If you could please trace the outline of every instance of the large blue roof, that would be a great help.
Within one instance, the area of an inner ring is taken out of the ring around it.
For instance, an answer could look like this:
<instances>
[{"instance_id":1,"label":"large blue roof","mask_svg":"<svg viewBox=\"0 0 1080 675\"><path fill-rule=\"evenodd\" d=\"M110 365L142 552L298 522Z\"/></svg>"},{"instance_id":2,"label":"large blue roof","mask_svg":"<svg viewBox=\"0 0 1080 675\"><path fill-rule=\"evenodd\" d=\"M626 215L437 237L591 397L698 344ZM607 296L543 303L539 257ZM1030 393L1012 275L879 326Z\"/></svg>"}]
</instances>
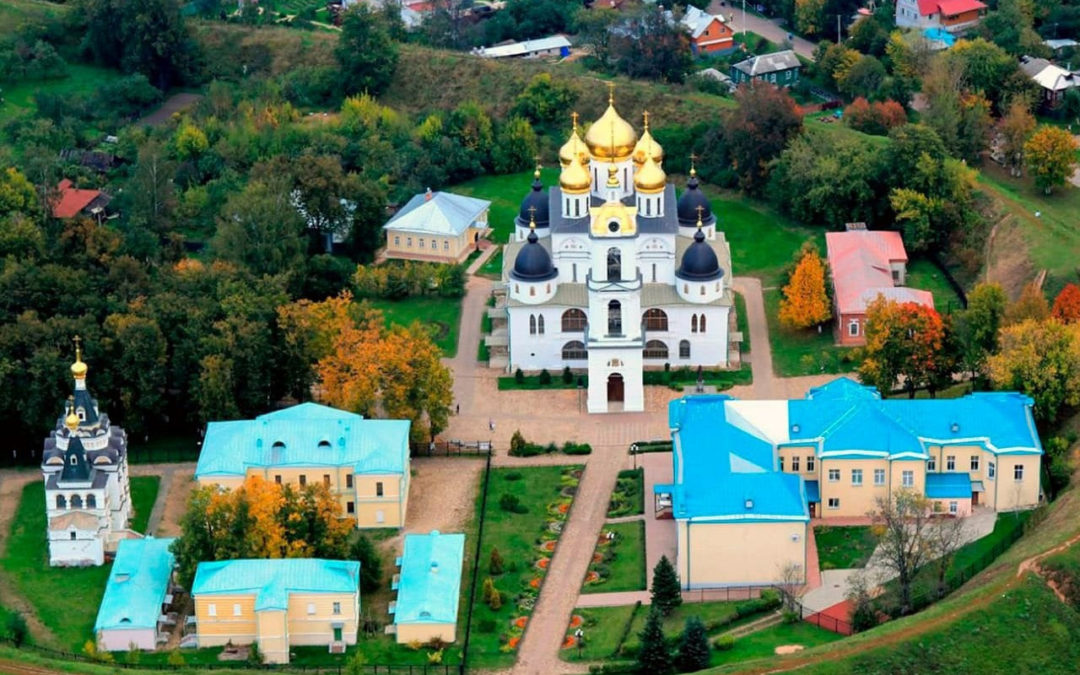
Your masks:
<instances>
[{"instance_id":1,"label":"large blue roof","mask_svg":"<svg viewBox=\"0 0 1080 675\"><path fill-rule=\"evenodd\" d=\"M299 559L246 559L199 563L191 591L192 596L206 595L255 594L255 610L286 609L290 592L315 593L327 593L334 592L351 593L358 592L360 565L357 561Z\"/></svg>"},{"instance_id":2,"label":"large blue roof","mask_svg":"<svg viewBox=\"0 0 1080 675\"><path fill-rule=\"evenodd\" d=\"M174 563L174 556L168 549L176 539L147 537L142 539L125 539L120 541L95 622L94 631L128 628L155 628L162 609Z\"/></svg>"},{"instance_id":3,"label":"large blue roof","mask_svg":"<svg viewBox=\"0 0 1080 675\"><path fill-rule=\"evenodd\" d=\"M197 478L227 475L244 476L248 467L279 466L349 466L356 473L404 473L408 458L410 420L365 420L362 416L313 403L305 403L247 420L211 422L208 426L195 474Z\"/></svg>"},{"instance_id":4,"label":"large blue roof","mask_svg":"<svg viewBox=\"0 0 1080 675\"><path fill-rule=\"evenodd\" d=\"M398 624L417 623L456 623L458 611L465 539L465 534L444 534L434 531L428 535L411 534L405 537L394 620Z\"/></svg>"},{"instance_id":5,"label":"large blue roof","mask_svg":"<svg viewBox=\"0 0 1080 675\"><path fill-rule=\"evenodd\" d=\"M947 472L939 473L933 472L926 474L926 480L925 493L926 497L933 499L964 498L970 498L972 494L972 482L968 473L964 472Z\"/></svg>"}]
</instances>

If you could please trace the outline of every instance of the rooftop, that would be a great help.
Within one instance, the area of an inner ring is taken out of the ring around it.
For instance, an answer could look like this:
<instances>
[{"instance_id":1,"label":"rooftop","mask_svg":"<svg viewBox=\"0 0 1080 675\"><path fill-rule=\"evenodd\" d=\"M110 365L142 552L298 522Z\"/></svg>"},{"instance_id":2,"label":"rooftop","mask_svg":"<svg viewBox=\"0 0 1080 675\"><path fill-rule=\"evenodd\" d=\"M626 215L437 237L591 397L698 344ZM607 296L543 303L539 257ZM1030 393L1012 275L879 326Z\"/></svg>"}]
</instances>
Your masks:
<instances>
[{"instance_id":1,"label":"rooftop","mask_svg":"<svg viewBox=\"0 0 1080 675\"><path fill-rule=\"evenodd\" d=\"M972 482L968 472L949 472L937 473L927 472L926 478L925 496L932 499L971 498L972 493Z\"/></svg>"},{"instance_id":2,"label":"rooftop","mask_svg":"<svg viewBox=\"0 0 1080 675\"><path fill-rule=\"evenodd\" d=\"M801 67L801 63L793 50L784 50L778 52L754 56L731 66L752 77Z\"/></svg>"},{"instance_id":3,"label":"rooftop","mask_svg":"<svg viewBox=\"0 0 1080 675\"><path fill-rule=\"evenodd\" d=\"M444 534L434 531L429 534L410 534L405 537L394 623L457 623L465 539L465 534Z\"/></svg>"},{"instance_id":4,"label":"rooftop","mask_svg":"<svg viewBox=\"0 0 1080 675\"><path fill-rule=\"evenodd\" d=\"M122 628L155 628L161 612L175 558L168 549L176 539L147 537L142 539L123 539L119 543L116 555L99 608L94 628L95 633L102 630Z\"/></svg>"},{"instance_id":5,"label":"rooftop","mask_svg":"<svg viewBox=\"0 0 1080 675\"><path fill-rule=\"evenodd\" d=\"M865 312L868 305L880 295L899 302L913 302L933 308L933 296L929 291L893 286L891 263L906 263L908 258L899 232L878 230L852 230L826 233L827 256L834 287L837 307L841 314Z\"/></svg>"},{"instance_id":6,"label":"rooftop","mask_svg":"<svg viewBox=\"0 0 1080 675\"><path fill-rule=\"evenodd\" d=\"M298 559L247 559L199 563L191 591L192 596L240 594L255 594L255 611L270 609L287 609L289 593L358 593L360 562L316 559Z\"/></svg>"},{"instance_id":7,"label":"rooftop","mask_svg":"<svg viewBox=\"0 0 1080 675\"><path fill-rule=\"evenodd\" d=\"M416 232L423 234L448 235L459 236L481 216L491 205L491 201L445 192L430 192L414 195L383 227L388 230Z\"/></svg>"},{"instance_id":8,"label":"rooftop","mask_svg":"<svg viewBox=\"0 0 1080 675\"><path fill-rule=\"evenodd\" d=\"M524 56L536 52L562 48L571 46L570 42L564 35L556 35L548 37L483 48L478 53L482 56L493 58Z\"/></svg>"},{"instance_id":9,"label":"rooftop","mask_svg":"<svg viewBox=\"0 0 1080 675\"><path fill-rule=\"evenodd\" d=\"M99 197L103 194L100 190L77 189L71 180L65 178L57 185L58 198L53 207L53 216L57 218L71 218L77 215Z\"/></svg>"}]
</instances>

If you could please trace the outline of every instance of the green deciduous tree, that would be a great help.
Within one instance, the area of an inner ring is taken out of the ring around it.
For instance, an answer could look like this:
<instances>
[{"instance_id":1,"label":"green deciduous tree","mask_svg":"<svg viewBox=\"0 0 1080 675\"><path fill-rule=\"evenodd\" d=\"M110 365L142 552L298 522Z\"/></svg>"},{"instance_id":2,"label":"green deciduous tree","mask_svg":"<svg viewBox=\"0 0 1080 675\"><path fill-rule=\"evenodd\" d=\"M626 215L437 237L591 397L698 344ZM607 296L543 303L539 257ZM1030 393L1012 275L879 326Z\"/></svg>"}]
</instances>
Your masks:
<instances>
[{"instance_id":1,"label":"green deciduous tree","mask_svg":"<svg viewBox=\"0 0 1080 675\"><path fill-rule=\"evenodd\" d=\"M335 53L342 68L343 90L349 94L368 92L373 95L380 95L391 83L399 59L398 46L393 41L382 17L361 3L353 6L345 14L341 27L341 35Z\"/></svg>"},{"instance_id":2,"label":"green deciduous tree","mask_svg":"<svg viewBox=\"0 0 1080 675\"><path fill-rule=\"evenodd\" d=\"M189 35L177 3L170 0L141 0L137 2L122 0L87 0L82 6L86 22L85 42L97 62L129 72L143 73L158 89L164 90L177 83L190 73L198 50Z\"/></svg>"},{"instance_id":3,"label":"green deciduous tree","mask_svg":"<svg viewBox=\"0 0 1080 675\"><path fill-rule=\"evenodd\" d=\"M994 283L980 283L968 295L968 306L958 314L954 324L960 349L960 357L963 368L971 373L973 379L983 372L988 357L997 352L999 331L1004 319L1007 299L1001 285Z\"/></svg>"},{"instance_id":4,"label":"green deciduous tree","mask_svg":"<svg viewBox=\"0 0 1080 675\"><path fill-rule=\"evenodd\" d=\"M998 124L998 129L1001 134L1002 142L1001 150L1006 163L1010 168L1011 175L1018 177L1022 174L1022 169L1024 161L1024 146L1036 128L1036 121L1030 111L1028 103L1020 98L1016 98L1009 106L1006 114Z\"/></svg>"},{"instance_id":5,"label":"green deciduous tree","mask_svg":"<svg viewBox=\"0 0 1080 675\"><path fill-rule=\"evenodd\" d=\"M652 607L666 616L682 603L681 588L679 578L670 560L664 554L658 562L653 571L653 576L651 588Z\"/></svg>"},{"instance_id":6,"label":"green deciduous tree","mask_svg":"<svg viewBox=\"0 0 1080 675\"><path fill-rule=\"evenodd\" d=\"M372 593L382 588L382 560L375 546L366 535L360 534L350 546L349 558L360 562L360 588L363 593Z\"/></svg>"},{"instance_id":7,"label":"green deciduous tree","mask_svg":"<svg viewBox=\"0 0 1080 675\"><path fill-rule=\"evenodd\" d=\"M995 388L1023 392L1034 400L1034 414L1040 421L1050 423L1058 419L1064 408L1080 404L1080 324L1063 324L1055 320L1040 321L1029 319L1002 329L1000 338L1001 346L999 353L990 357L988 361L990 377Z\"/></svg>"},{"instance_id":8,"label":"green deciduous tree","mask_svg":"<svg viewBox=\"0 0 1080 675\"><path fill-rule=\"evenodd\" d=\"M493 163L496 173L511 173L521 171L529 167L538 151L538 143L536 135L531 125L525 118L513 116L499 127L498 139L493 154Z\"/></svg>"},{"instance_id":9,"label":"green deciduous tree","mask_svg":"<svg viewBox=\"0 0 1080 675\"><path fill-rule=\"evenodd\" d=\"M243 191L231 196L221 211L217 233L212 243L212 249L218 258L242 265L257 275L286 273L299 268L305 243L302 237L305 230L304 220L291 201L288 181L283 176L266 182L256 181L248 184Z\"/></svg>"}]
</instances>

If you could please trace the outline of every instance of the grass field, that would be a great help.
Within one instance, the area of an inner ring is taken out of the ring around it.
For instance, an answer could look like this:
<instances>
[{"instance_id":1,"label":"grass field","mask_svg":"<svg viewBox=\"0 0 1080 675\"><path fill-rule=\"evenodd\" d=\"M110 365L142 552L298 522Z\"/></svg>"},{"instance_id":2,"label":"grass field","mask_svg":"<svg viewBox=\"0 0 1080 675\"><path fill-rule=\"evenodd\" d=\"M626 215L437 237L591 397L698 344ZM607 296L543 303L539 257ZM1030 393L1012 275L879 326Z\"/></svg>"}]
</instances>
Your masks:
<instances>
[{"instance_id":1,"label":"grass field","mask_svg":"<svg viewBox=\"0 0 1080 675\"><path fill-rule=\"evenodd\" d=\"M70 5L62 5L42 0L3 0L0 4L0 35L14 32L26 22L61 16L69 11Z\"/></svg>"},{"instance_id":2,"label":"grass field","mask_svg":"<svg viewBox=\"0 0 1080 675\"><path fill-rule=\"evenodd\" d=\"M456 354L461 314L462 300L458 298L412 297L399 301L376 299L367 300L373 307L382 311L387 325L409 325L417 321L431 328L435 342L446 357L452 357Z\"/></svg>"},{"instance_id":3,"label":"grass field","mask_svg":"<svg viewBox=\"0 0 1080 675\"><path fill-rule=\"evenodd\" d=\"M777 647L788 645L801 645L808 648L840 640L843 636L805 622L799 622L792 624L778 624L736 639L733 649L726 651L712 650L711 666L740 662L774 655Z\"/></svg>"},{"instance_id":4,"label":"grass field","mask_svg":"<svg viewBox=\"0 0 1080 675\"><path fill-rule=\"evenodd\" d=\"M531 189L533 178L533 170L514 174L494 175L485 175L449 188L454 192L492 201L489 213L489 225L493 230L490 240L499 244L506 244L514 231L514 221L519 211L522 200ZM541 179L546 188L558 184L559 169L549 167L542 170Z\"/></svg>"},{"instance_id":5,"label":"grass field","mask_svg":"<svg viewBox=\"0 0 1080 675\"><path fill-rule=\"evenodd\" d=\"M39 618L56 636L62 648L80 651L85 641L91 638L98 608L112 565L77 568L53 568L48 565L48 545L45 537L46 527L44 485L43 481L35 481L25 486L13 519L6 556L0 563L22 593L33 605ZM156 477L135 477L130 479L132 504L136 514L133 520L133 530L142 531L156 498L160 478Z\"/></svg>"},{"instance_id":6,"label":"grass field","mask_svg":"<svg viewBox=\"0 0 1080 675\"><path fill-rule=\"evenodd\" d=\"M909 287L929 291L933 294L935 309L943 315L962 309L962 302L939 268L930 261L922 258L908 262L905 285Z\"/></svg>"},{"instance_id":7,"label":"grass field","mask_svg":"<svg viewBox=\"0 0 1080 675\"><path fill-rule=\"evenodd\" d=\"M600 579L597 583L587 583L583 586L582 593L592 593L646 590L646 562L644 521L638 521L605 525L602 533L615 533L615 539L612 543L598 542L594 554L594 561L590 564L589 570L599 573ZM599 562L595 561L597 554L604 559Z\"/></svg>"},{"instance_id":8,"label":"grass field","mask_svg":"<svg viewBox=\"0 0 1080 675\"><path fill-rule=\"evenodd\" d=\"M20 82L16 84L3 84L2 89L3 102L0 106L0 125L20 116L34 113L37 109L32 97L43 91L65 96L80 94L89 94L96 91L104 84L124 76L117 71L83 64L68 64L68 77L60 79ZM0 24L3 24L3 14L4 10L0 9Z\"/></svg>"},{"instance_id":9,"label":"grass field","mask_svg":"<svg viewBox=\"0 0 1080 675\"><path fill-rule=\"evenodd\" d=\"M749 329L745 298L741 293L735 293L735 304L737 329L742 335L741 348L743 353L747 353L751 351L751 338Z\"/></svg>"},{"instance_id":10,"label":"grass field","mask_svg":"<svg viewBox=\"0 0 1080 675\"><path fill-rule=\"evenodd\" d=\"M857 568L865 566L877 544L877 538L872 534L870 526L854 526L840 527L821 526L813 528L818 552L820 570Z\"/></svg>"},{"instance_id":11,"label":"grass field","mask_svg":"<svg viewBox=\"0 0 1080 675\"><path fill-rule=\"evenodd\" d=\"M607 517L611 518L642 514L644 510L644 489L643 468L623 470L619 472L616 485L608 508Z\"/></svg>"},{"instance_id":12,"label":"grass field","mask_svg":"<svg viewBox=\"0 0 1080 675\"><path fill-rule=\"evenodd\" d=\"M491 256L476 270L476 275L496 280L501 280L503 261L503 253L504 249L501 244L498 250Z\"/></svg>"},{"instance_id":13,"label":"grass field","mask_svg":"<svg viewBox=\"0 0 1080 675\"><path fill-rule=\"evenodd\" d=\"M780 289L764 290L764 303L772 352L774 372L780 377L787 377L825 373L843 373L853 371L857 366L853 359L853 349L835 346L831 322L823 326L819 334L816 329L793 331L781 326L778 317L781 295Z\"/></svg>"}]
</instances>

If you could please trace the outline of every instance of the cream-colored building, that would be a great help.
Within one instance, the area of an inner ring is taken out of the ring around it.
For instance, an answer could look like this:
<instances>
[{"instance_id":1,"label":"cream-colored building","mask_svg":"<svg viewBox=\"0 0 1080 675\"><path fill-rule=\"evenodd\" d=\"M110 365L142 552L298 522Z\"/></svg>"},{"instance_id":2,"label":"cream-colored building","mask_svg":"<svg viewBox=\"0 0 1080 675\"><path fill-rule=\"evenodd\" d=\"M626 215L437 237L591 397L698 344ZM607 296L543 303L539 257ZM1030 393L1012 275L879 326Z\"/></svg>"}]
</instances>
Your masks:
<instances>
[{"instance_id":1,"label":"cream-colored building","mask_svg":"<svg viewBox=\"0 0 1080 675\"><path fill-rule=\"evenodd\" d=\"M348 645L356 644L360 606L359 585L360 562L313 559L246 559L199 563L191 591L195 609L197 643L199 647L257 644L265 663L288 663L290 646L326 646L332 653L343 653Z\"/></svg>"},{"instance_id":2,"label":"cream-colored building","mask_svg":"<svg viewBox=\"0 0 1080 675\"><path fill-rule=\"evenodd\" d=\"M441 534L437 530L426 535L414 534L406 535L403 556L399 559L400 573L395 575L392 584L398 594L390 609L394 617L393 626L397 643L406 644L413 642L427 643L437 639L447 643L456 641L465 538L465 534Z\"/></svg>"},{"instance_id":3,"label":"cream-colored building","mask_svg":"<svg viewBox=\"0 0 1080 675\"><path fill-rule=\"evenodd\" d=\"M194 476L201 485L213 484L228 488L238 488L248 476L256 475L268 481L296 486L323 483L340 502L343 516L354 519L359 528L401 528L405 523L410 479L409 439L410 422L406 420L367 420L359 415L313 403L306 403L247 420L210 422Z\"/></svg>"},{"instance_id":4,"label":"cream-colored building","mask_svg":"<svg viewBox=\"0 0 1080 675\"><path fill-rule=\"evenodd\" d=\"M426 193L416 195L383 226L386 234L386 256L390 258L449 263L460 263L479 246L479 239L488 233L488 217L491 201L445 192L433 192L429 189Z\"/></svg>"},{"instance_id":5,"label":"cream-colored building","mask_svg":"<svg viewBox=\"0 0 1080 675\"><path fill-rule=\"evenodd\" d=\"M674 483L654 486L658 514L675 518L678 535L678 570L685 588L775 583L795 564L805 570L805 545L809 520L865 516L875 509L876 500L906 489L930 498L935 512L963 518L980 506L1005 511L1034 508L1041 499L1040 468L1042 449L1032 415L1032 399L1016 393L978 393L956 399L882 399L876 390L843 378L811 390L805 399L788 401L739 401L726 396L689 396L672 402L668 411L673 441Z\"/></svg>"}]
</instances>

